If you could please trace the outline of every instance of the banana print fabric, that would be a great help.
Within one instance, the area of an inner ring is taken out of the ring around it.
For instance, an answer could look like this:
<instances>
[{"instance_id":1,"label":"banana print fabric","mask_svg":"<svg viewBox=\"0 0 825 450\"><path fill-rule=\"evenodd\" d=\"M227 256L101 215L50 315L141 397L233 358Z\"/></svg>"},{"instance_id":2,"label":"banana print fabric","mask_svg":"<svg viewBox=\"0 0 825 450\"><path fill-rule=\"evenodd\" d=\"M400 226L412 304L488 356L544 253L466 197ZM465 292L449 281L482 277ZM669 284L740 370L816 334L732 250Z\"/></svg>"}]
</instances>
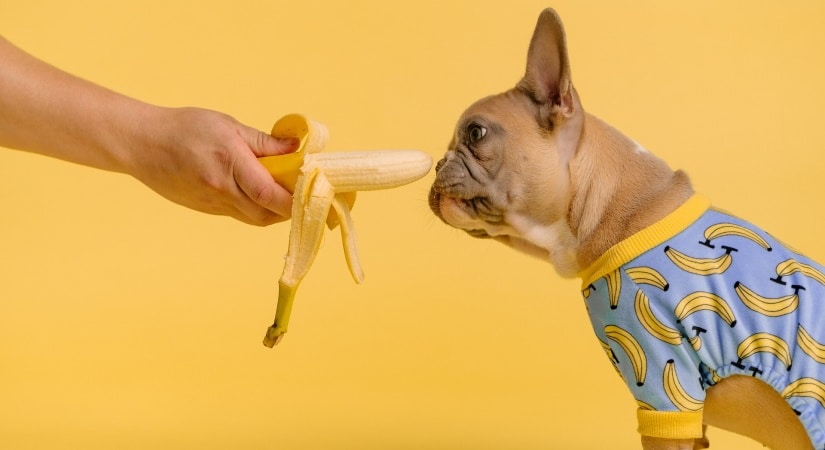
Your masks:
<instances>
[{"instance_id":1,"label":"banana print fabric","mask_svg":"<svg viewBox=\"0 0 825 450\"><path fill-rule=\"evenodd\" d=\"M580 275L585 301L594 330L607 355L637 400L639 427L641 434L672 438L702 437L702 410L706 389L721 379L736 374L758 377L778 391L798 415L816 449L825 448L825 335L821 313L825 299L825 268L792 250L752 224L711 207L707 199L696 194L672 214L610 249Z\"/></svg>"}]
</instances>

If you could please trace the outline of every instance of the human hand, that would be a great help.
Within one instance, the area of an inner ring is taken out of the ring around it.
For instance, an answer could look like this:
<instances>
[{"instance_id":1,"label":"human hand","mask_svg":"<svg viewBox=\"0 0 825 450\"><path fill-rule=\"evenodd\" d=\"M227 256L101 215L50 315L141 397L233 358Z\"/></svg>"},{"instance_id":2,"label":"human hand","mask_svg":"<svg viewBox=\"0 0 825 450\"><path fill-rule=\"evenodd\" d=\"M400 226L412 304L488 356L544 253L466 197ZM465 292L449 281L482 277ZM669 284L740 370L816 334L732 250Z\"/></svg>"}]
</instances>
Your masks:
<instances>
[{"instance_id":1,"label":"human hand","mask_svg":"<svg viewBox=\"0 0 825 450\"><path fill-rule=\"evenodd\" d=\"M275 182L269 173L257 162L258 157L282 154L294 151L299 144L297 139L281 139L242 124L230 116L214 111L198 108L163 108L147 105L135 127L134 135L140 137L128 152L130 156L126 171L164 197L183 206L206 213L230 216L249 224L264 226L288 219L291 215L292 195L284 188Z\"/></svg>"},{"instance_id":2,"label":"human hand","mask_svg":"<svg viewBox=\"0 0 825 450\"><path fill-rule=\"evenodd\" d=\"M105 170L128 173L171 201L202 212L231 216L249 224L266 225L284 220L291 215L292 196L256 161L257 157L287 153L296 150L298 139L278 139L242 124L226 114L199 108L164 108L142 102L66 73L24 52L0 36L0 118L0 146L29 151Z\"/></svg>"}]
</instances>

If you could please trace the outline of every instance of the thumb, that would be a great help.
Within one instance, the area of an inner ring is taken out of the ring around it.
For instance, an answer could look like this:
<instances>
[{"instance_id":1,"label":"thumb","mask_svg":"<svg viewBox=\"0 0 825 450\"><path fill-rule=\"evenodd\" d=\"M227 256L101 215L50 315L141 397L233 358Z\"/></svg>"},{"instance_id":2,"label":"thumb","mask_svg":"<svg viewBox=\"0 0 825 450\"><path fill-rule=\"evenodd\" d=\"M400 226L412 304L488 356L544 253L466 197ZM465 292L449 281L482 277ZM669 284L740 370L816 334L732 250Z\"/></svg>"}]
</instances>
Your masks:
<instances>
[{"instance_id":1,"label":"thumb","mask_svg":"<svg viewBox=\"0 0 825 450\"><path fill-rule=\"evenodd\" d=\"M256 157L272 156L294 152L298 147L300 143L299 139L295 137L281 138L277 138L259 130L249 127L243 126L240 131L241 136Z\"/></svg>"}]
</instances>

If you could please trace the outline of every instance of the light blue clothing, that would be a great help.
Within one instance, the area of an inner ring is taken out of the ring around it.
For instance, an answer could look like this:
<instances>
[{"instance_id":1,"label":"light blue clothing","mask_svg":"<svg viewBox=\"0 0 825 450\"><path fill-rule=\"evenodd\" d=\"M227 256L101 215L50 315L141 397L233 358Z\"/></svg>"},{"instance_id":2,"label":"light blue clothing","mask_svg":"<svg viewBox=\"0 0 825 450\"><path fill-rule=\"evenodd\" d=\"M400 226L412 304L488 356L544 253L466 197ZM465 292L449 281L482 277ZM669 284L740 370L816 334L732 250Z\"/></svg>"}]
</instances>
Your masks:
<instances>
[{"instance_id":1,"label":"light blue clothing","mask_svg":"<svg viewBox=\"0 0 825 450\"><path fill-rule=\"evenodd\" d=\"M759 228L729 214L709 208L709 201L696 195L676 212L611 249L582 274L584 295L594 331L639 404L640 430L650 429L652 422L675 420L671 432L689 437L701 436L701 409L706 389L725 377L737 374L757 377L777 390L798 415L816 449L825 448L825 328L825 268L787 247Z\"/></svg>"}]
</instances>

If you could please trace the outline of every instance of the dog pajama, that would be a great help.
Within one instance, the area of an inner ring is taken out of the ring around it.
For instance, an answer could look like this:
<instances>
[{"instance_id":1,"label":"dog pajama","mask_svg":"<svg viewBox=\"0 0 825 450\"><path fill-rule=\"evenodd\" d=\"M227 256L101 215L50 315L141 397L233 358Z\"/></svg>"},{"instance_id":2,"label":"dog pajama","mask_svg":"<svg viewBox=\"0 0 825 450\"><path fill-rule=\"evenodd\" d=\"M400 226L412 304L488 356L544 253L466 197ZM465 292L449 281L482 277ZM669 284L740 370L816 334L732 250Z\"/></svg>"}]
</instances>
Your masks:
<instances>
[{"instance_id":1,"label":"dog pajama","mask_svg":"<svg viewBox=\"0 0 825 450\"><path fill-rule=\"evenodd\" d=\"M825 268L791 249L750 223L710 207L709 200L696 194L673 213L610 249L581 274L585 301L594 330L607 355L629 387L638 404L639 432L645 435L672 438L702 437L702 411L706 389L726 377L736 374L757 377L777 390L799 417L816 449L825 447L825 329L822 311L825 307Z\"/></svg>"}]
</instances>

